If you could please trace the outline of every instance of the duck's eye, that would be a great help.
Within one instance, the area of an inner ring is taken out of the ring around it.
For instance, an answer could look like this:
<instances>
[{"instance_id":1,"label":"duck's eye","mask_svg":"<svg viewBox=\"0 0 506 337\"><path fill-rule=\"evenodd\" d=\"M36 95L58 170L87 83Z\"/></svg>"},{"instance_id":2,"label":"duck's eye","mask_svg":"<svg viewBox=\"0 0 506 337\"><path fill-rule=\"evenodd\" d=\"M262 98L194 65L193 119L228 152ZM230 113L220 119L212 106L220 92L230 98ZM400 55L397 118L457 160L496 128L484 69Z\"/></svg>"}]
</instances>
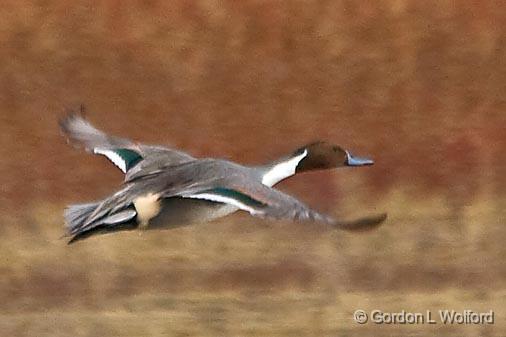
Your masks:
<instances>
[{"instance_id":1,"label":"duck's eye","mask_svg":"<svg viewBox=\"0 0 506 337\"><path fill-rule=\"evenodd\" d=\"M339 151L339 147L337 146L333 146L332 148L334 152L338 152Z\"/></svg>"}]
</instances>

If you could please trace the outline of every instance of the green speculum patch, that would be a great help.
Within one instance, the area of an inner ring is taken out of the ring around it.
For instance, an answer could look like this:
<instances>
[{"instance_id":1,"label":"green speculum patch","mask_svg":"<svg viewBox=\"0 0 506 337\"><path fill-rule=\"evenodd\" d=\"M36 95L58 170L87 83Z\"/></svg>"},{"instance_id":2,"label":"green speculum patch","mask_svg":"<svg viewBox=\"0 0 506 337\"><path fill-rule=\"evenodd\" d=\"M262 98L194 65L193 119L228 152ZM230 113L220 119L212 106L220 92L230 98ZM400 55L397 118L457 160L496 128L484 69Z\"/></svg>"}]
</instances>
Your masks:
<instances>
[{"instance_id":1,"label":"green speculum patch","mask_svg":"<svg viewBox=\"0 0 506 337\"><path fill-rule=\"evenodd\" d=\"M121 148L122 149L117 149L113 152L115 152L125 161L126 171L127 171L132 167L136 165L139 161L143 159L138 153L134 151L129 149Z\"/></svg>"},{"instance_id":2,"label":"green speculum patch","mask_svg":"<svg viewBox=\"0 0 506 337\"><path fill-rule=\"evenodd\" d=\"M203 193L211 193L219 195L225 197L229 198L234 199L246 205L254 207L264 207L267 205L245 194L238 191L226 188L215 188L206 191Z\"/></svg>"}]
</instances>

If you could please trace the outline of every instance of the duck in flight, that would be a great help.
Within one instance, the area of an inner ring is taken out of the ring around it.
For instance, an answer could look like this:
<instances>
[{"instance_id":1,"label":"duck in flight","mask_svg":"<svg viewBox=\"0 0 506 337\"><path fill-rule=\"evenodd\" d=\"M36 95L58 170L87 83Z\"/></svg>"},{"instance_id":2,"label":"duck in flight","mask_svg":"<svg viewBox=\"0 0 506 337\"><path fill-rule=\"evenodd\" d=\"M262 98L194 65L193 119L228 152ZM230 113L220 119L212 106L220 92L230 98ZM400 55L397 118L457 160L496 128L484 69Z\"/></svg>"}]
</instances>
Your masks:
<instances>
[{"instance_id":1,"label":"duck in flight","mask_svg":"<svg viewBox=\"0 0 506 337\"><path fill-rule=\"evenodd\" d=\"M275 184L296 174L308 171L335 168L346 166L365 166L374 164L372 160L355 156L338 146L322 142L311 143L296 150L289 155L266 165L258 166L247 166L221 159L208 158L200 159L181 151L161 146L140 144L126 139L108 135L93 126L79 114L73 113L60 120L61 129L69 141L78 146L82 146L89 152L105 156L126 175L121 189L101 201L67 206L64 215L66 229L72 243L95 234L138 229L167 229L199 222L204 222L228 215L238 210L246 211L255 216L265 218L321 222L339 229L357 231L374 228L386 219L386 213L350 221L340 221L312 209L291 196L273 188Z\"/></svg>"}]
</instances>

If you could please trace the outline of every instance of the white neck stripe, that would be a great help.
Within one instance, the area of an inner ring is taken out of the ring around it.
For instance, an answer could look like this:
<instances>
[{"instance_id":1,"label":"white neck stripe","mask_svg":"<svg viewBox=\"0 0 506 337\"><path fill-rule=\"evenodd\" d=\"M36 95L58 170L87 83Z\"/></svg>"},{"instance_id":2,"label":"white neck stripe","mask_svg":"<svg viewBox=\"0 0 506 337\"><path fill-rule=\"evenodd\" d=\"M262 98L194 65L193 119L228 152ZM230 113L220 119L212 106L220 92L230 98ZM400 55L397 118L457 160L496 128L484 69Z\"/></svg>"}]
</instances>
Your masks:
<instances>
[{"instance_id":1,"label":"white neck stripe","mask_svg":"<svg viewBox=\"0 0 506 337\"><path fill-rule=\"evenodd\" d=\"M264 175L262 179L262 183L267 186L271 187L282 180L287 178L295 174L296 168L302 159L304 159L307 155L307 148L303 152L303 153L288 160L284 162L279 163L274 166Z\"/></svg>"}]
</instances>

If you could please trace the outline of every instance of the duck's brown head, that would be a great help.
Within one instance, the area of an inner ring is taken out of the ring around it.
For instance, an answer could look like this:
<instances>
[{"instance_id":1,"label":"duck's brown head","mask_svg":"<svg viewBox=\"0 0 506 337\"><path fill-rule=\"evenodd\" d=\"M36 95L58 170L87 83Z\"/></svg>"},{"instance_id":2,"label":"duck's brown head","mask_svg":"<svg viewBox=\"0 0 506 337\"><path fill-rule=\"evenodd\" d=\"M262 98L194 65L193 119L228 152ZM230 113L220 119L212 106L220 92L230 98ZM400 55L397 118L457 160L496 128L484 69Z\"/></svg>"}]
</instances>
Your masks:
<instances>
[{"instance_id":1,"label":"duck's brown head","mask_svg":"<svg viewBox=\"0 0 506 337\"><path fill-rule=\"evenodd\" d=\"M306 171L336 168L344 166L361 166L372 165L374 164L373 160L354 156L348 151L339 146L330 144L326 142L320 141L309 144L298 149L293 155L294 157L299 156L303 156L296 167L296 171L297 173Z\"/></svg>"}]
</instances>

